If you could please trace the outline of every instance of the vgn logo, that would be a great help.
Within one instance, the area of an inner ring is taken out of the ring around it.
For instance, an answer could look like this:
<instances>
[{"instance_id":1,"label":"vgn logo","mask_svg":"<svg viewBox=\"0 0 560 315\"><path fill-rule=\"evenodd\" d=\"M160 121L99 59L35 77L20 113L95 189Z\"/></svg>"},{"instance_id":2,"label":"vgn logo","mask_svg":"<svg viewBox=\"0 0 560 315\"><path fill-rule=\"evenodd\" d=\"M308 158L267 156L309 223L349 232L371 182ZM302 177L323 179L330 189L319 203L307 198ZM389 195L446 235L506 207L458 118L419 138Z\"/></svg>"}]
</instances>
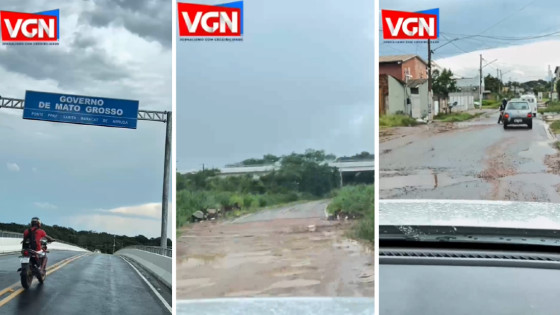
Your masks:
<instances>
[{"instance_id":1,"label":"vgn logo","mask_svg":"<svg viewBox=\"0 0 560 315\"><path fill-rule=\"evenodd\" d=\"M426 11L412 12L395 11L387 10L382 10L382 16L383 38L386 40L436 40L439 36L439 9L424 10Z\"/></svg>"},{"instance_id":2,"label":"vgn logo","mask_svg":"<svg viewBox=\"0 0 560 315\"><path fill-rule=\"evenodd\" d=\"M2 42L6 43L13 42L57 42L59 39L59 9L36 13L25 13L5 11L0 11L1 32Z\"/></svg>"},{"instance_id":3,"label":"vgn logo","mask_svg":"<svg viewBox=\"0 0 560 315\"><path fill-rule=\"evenodd\" d=\"M185 3L178 3L179 36L184 37L241 37L243 34L243 1L238 1L217 5L205 5Z\"/></svg>"}]
</instances>

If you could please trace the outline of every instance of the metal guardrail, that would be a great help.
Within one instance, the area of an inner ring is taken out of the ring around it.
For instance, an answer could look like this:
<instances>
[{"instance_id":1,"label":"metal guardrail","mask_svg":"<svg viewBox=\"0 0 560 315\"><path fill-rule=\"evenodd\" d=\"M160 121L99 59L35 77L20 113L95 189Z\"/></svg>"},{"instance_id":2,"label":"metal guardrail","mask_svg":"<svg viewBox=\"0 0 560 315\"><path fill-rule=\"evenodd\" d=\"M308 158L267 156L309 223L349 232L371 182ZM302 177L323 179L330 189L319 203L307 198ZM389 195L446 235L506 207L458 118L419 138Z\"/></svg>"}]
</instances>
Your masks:
<instances>
[{"instance_id":1,"label":"metal guardrail","mask_svg":"<svg viewBox=\"0 0 560 315\"><path fill-rule=\"evenodd\" d=\"M172 257L172 248L164 248L153 246L131 245L133 246L128 246L120 249L118 250L127 249L135 249L153 253L169 257Z\"/></svg>"},{"instance_id":2,"label":"metal guardrail","mask_svg":"<svg viewBox=\"0 0 560 315\"><path fill-rule=\"evenodd\" d=\"M0 238L23 238L23 233L12 232L4 231L0 231Z\"/></svg>"}]
</instances>

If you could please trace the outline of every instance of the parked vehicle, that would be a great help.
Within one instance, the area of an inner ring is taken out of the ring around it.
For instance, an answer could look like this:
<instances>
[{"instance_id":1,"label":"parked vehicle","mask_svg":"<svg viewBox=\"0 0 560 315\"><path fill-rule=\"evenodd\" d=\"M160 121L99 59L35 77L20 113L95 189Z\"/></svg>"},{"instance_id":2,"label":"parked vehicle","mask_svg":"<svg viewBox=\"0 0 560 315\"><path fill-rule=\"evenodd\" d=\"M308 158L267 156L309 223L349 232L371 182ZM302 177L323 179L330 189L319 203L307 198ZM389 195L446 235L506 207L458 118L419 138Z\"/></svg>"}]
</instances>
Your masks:
<instances>
[{"instance_id":1,"label":"parked vehicle","mask_svg":"<svg viewBox=\"0 0 560 315\"><path fill-rule=\"evenodd\" d=\"M532 112L532 116L535 117L537 116L537 98L534 96L536 95L527 94L529 95L522 95L520 100L528 102Z\"/></svg>"},{"instance_id":2,"label":"parked vehicle","mask_svg":"<svg viewBox=\"0 0 560 315\"><path fill-rule=\"evenodd\" d=\"M511 101L507 103L503 116L503 125L504 129L507 129L509 125L517 125L522 124L527 125L529 129L532 129L532 119L533 115L529 103L525 101Z\"/></svg>"}]
</instances>

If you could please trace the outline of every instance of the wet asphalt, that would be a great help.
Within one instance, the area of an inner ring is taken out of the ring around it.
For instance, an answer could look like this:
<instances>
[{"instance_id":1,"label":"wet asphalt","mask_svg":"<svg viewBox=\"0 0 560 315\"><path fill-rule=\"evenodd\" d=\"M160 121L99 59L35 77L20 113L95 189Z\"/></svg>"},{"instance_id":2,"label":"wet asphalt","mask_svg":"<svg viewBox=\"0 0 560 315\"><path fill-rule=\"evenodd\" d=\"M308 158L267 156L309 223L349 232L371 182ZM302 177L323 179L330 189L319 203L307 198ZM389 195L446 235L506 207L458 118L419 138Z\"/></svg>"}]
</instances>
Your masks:
<instances>
[{"instance_id":1,"label":"wet asphalt","mask_svg":"<svg viewBox=\"0 0 560 315\"><path fill-rule=\"evenodd\" d=\"M439 133L429 133L380 143L380 198L385 199L456 199L479 200L503 200L560 202L560 196L557 191L560 184L560 176L549 173L545 160L546 156L558 153L552 146L555 141L547 131L546 123L539 118L533 119L533 129L529 129L524 126L515 127L505 130L502 125L497 124L498 112L492 112L472 121L456 123L455 129Z\"/></svg>"},{"instance_id":2,"label":"wet asphalt","mask_svg":"<svg viewBox=\"0 0 560 315\"><path fill-rule=\"evenodd\" d=\"M6 304L0 307L0 314L109 314L170 314L147 285L130 266L127 262L117 256L102 254L89 254L66 265L48 276L44 284L40 286L35 278L31 288L20 294ZM61 260L64 252L57 253L53 252L49 258L49 265L51 265L51 257ZM0 259L0 265L4 271L4 263ZM3 288L14 282L7 281L7 285ZM11 257L2 257L6 259L14 259Z\"/></svg>"},{"instance_id":3,"label":"wet asphalt","mask_svg":"<svg viewBox=\"0 0 560 315\"><path fill-rule=\"evenodd\" d=\"M1 290L19 281L20 277L17 269L21 267L19 260L19 253L15 254L0 255L0 290ZM52 265L60 261L70 257L82 254L82 252L66 251L57 251L51 250L48 256L48 265Z\"/></svg>"}]
</instances>

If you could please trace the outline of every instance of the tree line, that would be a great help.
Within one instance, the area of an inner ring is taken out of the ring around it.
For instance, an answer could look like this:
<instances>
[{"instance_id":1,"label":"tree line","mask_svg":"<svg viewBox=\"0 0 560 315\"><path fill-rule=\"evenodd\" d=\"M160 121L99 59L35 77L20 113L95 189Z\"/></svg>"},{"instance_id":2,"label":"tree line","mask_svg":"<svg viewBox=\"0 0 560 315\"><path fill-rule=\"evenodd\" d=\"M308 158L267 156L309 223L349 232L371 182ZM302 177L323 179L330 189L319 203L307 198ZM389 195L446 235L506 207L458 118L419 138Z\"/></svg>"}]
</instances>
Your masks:
<instances>
[{"instance_id":1,"label":"tree line","mask_svg":"<svg viewBox=\"0 0 560 315\"><path fill-rule=\"evenodd\" d=\"M206 169L198 172L185 174L177 174L177 225L180 226L191 219L194 212L212 209L222 210L223 212L248 210L301 200L311 200L330 196L331 192L340 187L341 179L338 170L324 162L337 159L333 154L327 154L323 151L310 149L302 153L294 153L279 157L268 154L261 159L247 159L240 163L254 162L273 161L280 163L278 168L266 174L256 176L251 174L222 177L218 169ZM352 178L344 178L345 183L373 183L373 172L364 172ZM345 159L359 160L374 157L366 151Z\"/></svg>"},{"instance_id":2,"label":"tree line","mask_svg":"<svg viewBox=\"0 0 560 315\"><path fill-rule=\"evenodd\" d=\"M115 236L104 232L84 231L77 231L71 228L54 225L51 226L43 224L42 229L50 236L57 240L72 244L93 251L98 250L104 253L112 253L114 241L115 243L115 250L132 245L155 246L160 246L160 237L156 238L148 238L142 235L132 237L124 235L119 235ZM0 223L0 230L4 231L22 233L31 226L25 225L14 223ZM172 246L172 242L169 238L167 241L168 246Z\"/></svg>"}]
</instances>

